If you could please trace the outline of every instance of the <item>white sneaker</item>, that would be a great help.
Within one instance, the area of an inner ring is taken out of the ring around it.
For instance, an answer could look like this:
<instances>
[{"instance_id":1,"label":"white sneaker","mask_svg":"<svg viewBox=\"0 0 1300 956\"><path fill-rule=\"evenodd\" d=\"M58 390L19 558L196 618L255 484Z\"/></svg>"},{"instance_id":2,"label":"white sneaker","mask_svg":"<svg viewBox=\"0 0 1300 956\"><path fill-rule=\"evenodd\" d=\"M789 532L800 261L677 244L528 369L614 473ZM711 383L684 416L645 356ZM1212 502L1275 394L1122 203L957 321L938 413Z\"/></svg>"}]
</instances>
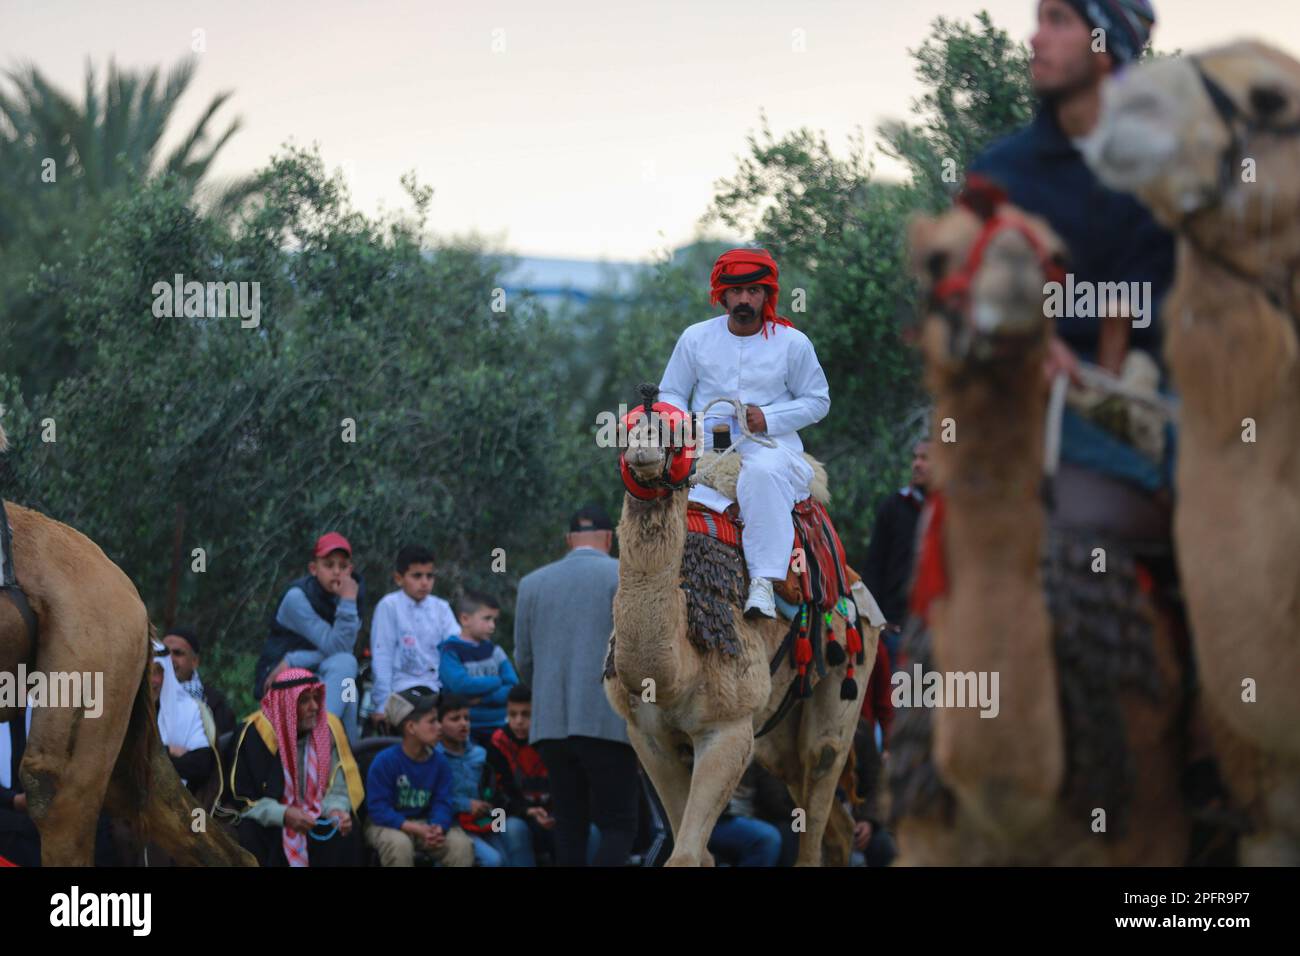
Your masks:
<instances>
[{"instance_id":1,"label":"white sneaker","mask_svg":"<svg viewBox=\"0 0 1300 956\"><path fill-rule=\"evenodd\" d=\"M751 578L749 593L744 610L744 616L748 619L754 619L761 616L774 619L776 615L776 610L772 580L762 577Z\"/></svg>"}]
</instances>

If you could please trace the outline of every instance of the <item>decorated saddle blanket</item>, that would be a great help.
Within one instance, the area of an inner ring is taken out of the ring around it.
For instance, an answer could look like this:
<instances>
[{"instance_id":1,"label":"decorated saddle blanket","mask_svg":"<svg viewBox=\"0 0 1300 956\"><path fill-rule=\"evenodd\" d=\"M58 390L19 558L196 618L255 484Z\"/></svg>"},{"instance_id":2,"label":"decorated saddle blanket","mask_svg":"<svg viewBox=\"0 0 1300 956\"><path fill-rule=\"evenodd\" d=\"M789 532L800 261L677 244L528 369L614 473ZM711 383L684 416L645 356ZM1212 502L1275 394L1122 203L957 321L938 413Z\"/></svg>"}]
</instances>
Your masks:
<instances>
[{"instance_id":1,"label":"decorated saddle blanket","mask_svg":"<svg viewBox=\"0 0 1300 956\"><path fill-rule=\"evenodd\" d=\"M791 605L801 605L810 601L821 610L830 610L841 597L848 596L855 576L848 567L843 546L824 505L813 496L796 504L792 511L796 540L785 582L777 584L778 595ZM743 521L729 512L716 512L692 501L687 511L688 543L690 534L704 535L743 553Z\"/></svg>"}]
</instances>

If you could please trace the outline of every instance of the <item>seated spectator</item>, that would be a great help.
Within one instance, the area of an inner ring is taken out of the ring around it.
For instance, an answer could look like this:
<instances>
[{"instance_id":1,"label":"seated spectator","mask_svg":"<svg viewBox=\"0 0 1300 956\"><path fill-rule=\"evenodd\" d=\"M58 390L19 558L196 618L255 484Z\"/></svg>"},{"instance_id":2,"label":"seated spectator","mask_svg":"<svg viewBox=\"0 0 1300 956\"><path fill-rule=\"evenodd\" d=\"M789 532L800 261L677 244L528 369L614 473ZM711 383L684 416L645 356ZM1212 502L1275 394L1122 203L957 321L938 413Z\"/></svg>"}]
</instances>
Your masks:
<instances>
[{"instance_id":1,"label":"seated spectator","mask_svg":"<svg viewBox=\"0 0 1300 956\"><path fill-rule=\"evenodd\" d=\"M163 639L163 643L170 653L176 678L184 690L204 708L204 721L209 740L215 742L220 736L233 730L236 724L235 714L222 693L214 686L205 686L199 676L200 652L197 634L194 628L180 626L171 628Z\"/></svg>"},{"instance_id":2,"label":"seated spectator","mask_svg":"<svg viewBox=\"0 0 1300 956\"><path fill-rule=\"evenodd\" d=\"M499 613L499 604L490 596L474 591L466 591L457 598L456 605L460 636L450 638L443 643L441 653L441 672L443 687L451 693L467 699L470 704L470 720L475 742L486 747L496 729L505 726L507 697L511 688L520 682L515 669L504 651L491 640Z\"/></svg>"},{"instance_id":3,"label":"seated spectator","mask_svg":"<svg viewBox=\"0 0 1300 956\"><path fill-rule=\"evenodd\" d=\"M754 800L754 818L770 824L780 833L782 844L780 858L777 865L781 867L792 867L797 857L800 835L793 827L793 812L796 808L794 800L785 784L756 763L752 763L746 773L752 773L755 787Z\"/></svg>"},{"instance_id":4,"label":"seated spectator","mask_svg":"<svg viewBox=\"0 0 1300 956\"><path fill-rule=\"evenodd\" d=\"M898 853L892 836L885 828L882 796L883 778L881 754L877 747L874 727L865 720L860 720L854 736L856 791L858 800L853 802L852 812L854 827L853 855L855 859L861 854L862 863L869 867L889 866Z\"/></svg>"},{"instance_id":5,"label":"seated spectator","mask_svg":"<svg viewBox=\"0 0 1300 956\"><path fill-rule=\"evenodd\" d=\"M487 760L494 774L494 791L507 813L506 828L503 835L509 867L535 867L539 847L553 859L555 818L551 817L548 772L537 750L528 743L531 721L531 690L524 685L518 684L509 689L506 708L506 726L496 729L487 748Z\"/></svg>"},{"instance_id":6,"label":"seated spectator","mask_svg":"<svg viewBox=\"0 0 1300 956\"><path fill-rule=\"evenodd\" d=\"M453 827L452 792L452 770L445 756L433 749L440 739L440 725L436 713L437 695L428 687L411 687L389 696L384 715L388 725L399 733L403 741L377 754L369 769L366 782L368 816L365 828L366 842L377 850L383 867L413 867L417 855L450 867L472 867L474 856L473 844L463 831Z\"/></svg>"},{"instance_id":7,"label":"seated spectator","mask_svg":"<svg viewBox=\"0 0 1300 956\"><path fill-rule=\"evenodd\" d=\"M426 547L407 545L398 552L395 564L394 581L399 589L384 596L376 605L370 632L372 688L371 701L374 708L370 719L377 726L383 722L386 705L392 694L417 686L427 687L436 693L442 689L440 674L440 646L447 638L459 635L460 629L449 603L431 593L435 578L434 554Z\"/></svg>"},{"instance_id":8,"label":"seated spectator","mask_svg":"<svg viewBox=\"0 0 1300 956\"><path fill-rule=\"evenodd\" d=\"M200 705L182 689L175 675L170 654L165 647L155 646L156 654L152 661L150 672L150 689L156 712L160 738L178 775L193 795L204 789L216 768L215 750L205 728Z\"/></svg>"},{"instance_id":9,"label":"seated spectator","mask_svg":"<svg viewBox=\"0 0 1300 956\"><path fill-rule=\"evenodd\" d=\"M782 853L782 835L777 825L755 818L759 768L752 763L746 770L725 810L716 823L708 843L708 851L719 859L740 867L774 867L779 864Z\"/></svg>"},{"instance_id":10,"label":"seated spectator","mask_svg":"<svg viewBox=\"0 0 1300 956\"><path fill-rule=\"evenodd\" d=\"M286 668L300 668L318 672L326 689L326 710L341 721L350 742L358 734L356 681L358 669L354 651L364 603L364 586L354 573L349 542L340 534L332 531L317 540L307 575L292 582L281 598L255 671L254 696L260 700L274 676Z\"/></svg>"},{"instance_id":11,"label":"seated spectator","mask_svg":"<svg viewBox=\"0 0 1300 956\"><path fill-rule=\"evenodd\" d=\"M472 841L475 861L479 866L496 867L505 863L501 842L492 831L493 805L483 798L490 794L485 748L470 740L470 713L467 701L444 690L437 705L442 737L436 748L451 763L453 787L452 803L458 827Z\"/></svg>"},{"instance_id":12,"label":"seated spectator","mask_svg":"<svg viewBox=\"0 0 1300 956\"><path fill-rule=\"evenodd\" d=\"M347 866L359 863L352 814L365 795L343 726L337 717L324 711L325 687L318 677L301 668L290 668L277 674L257 711L243 722L230 771L230 792L239 812L238 839L265 866Z\"/></svg>"}]
</instances>

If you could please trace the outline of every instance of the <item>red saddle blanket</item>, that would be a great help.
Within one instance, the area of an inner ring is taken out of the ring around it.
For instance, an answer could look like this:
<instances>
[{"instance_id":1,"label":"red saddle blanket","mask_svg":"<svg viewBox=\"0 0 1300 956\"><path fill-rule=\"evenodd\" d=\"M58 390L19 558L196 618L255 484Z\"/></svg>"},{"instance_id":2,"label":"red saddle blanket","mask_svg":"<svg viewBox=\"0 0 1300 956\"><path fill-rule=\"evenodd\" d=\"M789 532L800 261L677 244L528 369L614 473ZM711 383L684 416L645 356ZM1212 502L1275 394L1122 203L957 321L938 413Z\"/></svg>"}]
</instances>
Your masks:
<instances>
[{"instance_id":1,"label":"red saddle blanket","mask_svg":"<svg viewBox=\"0 0 1300 956\"><path fill-rule=\"evenodd\" d=\"M795 533L795 545L786 582L787 586L797 585L799 592L792 603L799 604L808 601L825 610L832 609L840 596L849 594L850 580L843 546L825 507L811 496L796 504L792 511ZM728 514L711 510L693 501L687 511L687 532L707 535L743 552L742 525Z\"/></svg>"}]
</instances>

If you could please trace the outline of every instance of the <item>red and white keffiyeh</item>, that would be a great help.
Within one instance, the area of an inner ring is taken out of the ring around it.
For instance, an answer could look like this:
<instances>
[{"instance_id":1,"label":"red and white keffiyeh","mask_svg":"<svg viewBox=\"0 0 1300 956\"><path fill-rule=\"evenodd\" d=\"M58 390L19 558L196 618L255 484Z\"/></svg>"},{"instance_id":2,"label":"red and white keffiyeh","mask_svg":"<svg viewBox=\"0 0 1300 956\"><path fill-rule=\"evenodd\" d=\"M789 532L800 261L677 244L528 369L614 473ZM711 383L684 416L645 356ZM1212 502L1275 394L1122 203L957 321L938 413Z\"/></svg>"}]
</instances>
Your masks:
<instances>
[{"instance_id":1,"label":"red and white keffiyeh","mask_svg":"<svg viewBox=\"0 0 1300 956\"><path fill-rule=\"evenodd\" d=\"M311 672L301 668L288 668L278 674L260 704L263 713L271 725L278 747L284 778L284 794L282 801L286 807L297 807L313 817L319 816L330 768L331 738L324 703L325 686ZM298 777L298 700L303 693L315 694L321 707L319 716L312 731L305 760L305 783L300 789ZM283 848L291 867L306 867L308 863L306 835L285 826L283 830Z\"/></svg>"}]
</instances>

